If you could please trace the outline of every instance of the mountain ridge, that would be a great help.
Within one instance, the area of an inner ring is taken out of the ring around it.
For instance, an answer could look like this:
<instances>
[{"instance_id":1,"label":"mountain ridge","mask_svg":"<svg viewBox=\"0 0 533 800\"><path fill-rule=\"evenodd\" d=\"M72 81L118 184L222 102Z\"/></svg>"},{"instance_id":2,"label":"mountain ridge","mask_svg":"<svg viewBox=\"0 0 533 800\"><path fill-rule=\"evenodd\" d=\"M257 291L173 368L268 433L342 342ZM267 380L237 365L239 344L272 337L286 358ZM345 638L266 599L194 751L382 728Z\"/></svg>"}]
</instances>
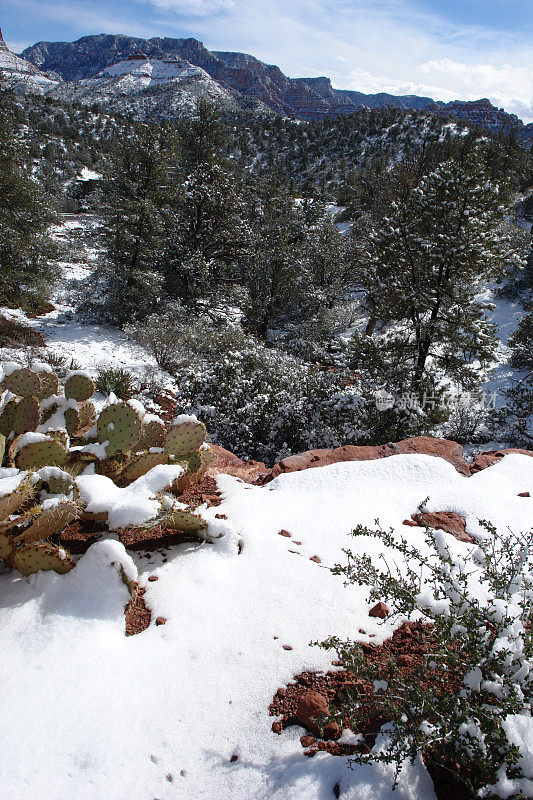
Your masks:
<instances>
[{"instance_id":1,"label":"mountain ridge","mask_svg":"<svg viewBox=\"0 0 533 800\"><path fill-rule=\"evenodd\" d=\"M200 67L214 80L222 86L263 104L275 112L306 121L355 112L363 108L381 108L385 107L408 108L455 114L495 129L523 125L517 117L493 106L486 98L474 101L453 101L447 104L429 97L392 95L387 93L367 94L347 89L335 89L328 77L288 78L277 65L267 64L250 54L228 51L209 51L200 40L192 38L153 37L149 39L118 34L97 34L83 37L74 42L39 42L25 49L21 56L42 70L58 73L65 81L76 81L93 77L104 69L139 52L150 58L161 58L174 55L186 59L190 64Z\"/></svg>"}]
</instances>

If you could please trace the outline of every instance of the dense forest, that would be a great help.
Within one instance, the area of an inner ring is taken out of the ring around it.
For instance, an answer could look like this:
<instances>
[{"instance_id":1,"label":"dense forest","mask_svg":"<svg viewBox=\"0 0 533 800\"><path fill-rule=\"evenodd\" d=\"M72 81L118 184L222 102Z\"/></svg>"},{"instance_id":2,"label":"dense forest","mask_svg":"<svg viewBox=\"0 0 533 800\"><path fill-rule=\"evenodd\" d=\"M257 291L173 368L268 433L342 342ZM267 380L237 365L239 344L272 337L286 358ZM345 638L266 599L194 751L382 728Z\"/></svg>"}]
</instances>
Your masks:
<instances>
[{"instance_id":1,"label":"dense forest","mask_svg":"<svg viewBox=\"0 0 533 800\"><path fill-rule=\"evenodd\" d=\"M272 460L313 447L382 442L420 434L443 434L469 445L494 440L531 448L533 404L533 260L527 222L527 199L533 188L533 156L511 129L497 134L423 112L383 109L308 123L253 113L223 114L201 101L193 115L174 122L156 120L146 123L86 106L4 92L0 106L0 303L32 311L45 307L62 258L49 226L66 214L88 214L97 218L97 269L76 289L79 318L119 326L155 356L160 367L176 378L184 406L203 415L215 440L243 456ZM510 341L515 378L494 404L487 403L482 387L497 360L499 343L487 313L494 298L510 298L522 308L522 318Z\"/></svg>"}]
</instances>

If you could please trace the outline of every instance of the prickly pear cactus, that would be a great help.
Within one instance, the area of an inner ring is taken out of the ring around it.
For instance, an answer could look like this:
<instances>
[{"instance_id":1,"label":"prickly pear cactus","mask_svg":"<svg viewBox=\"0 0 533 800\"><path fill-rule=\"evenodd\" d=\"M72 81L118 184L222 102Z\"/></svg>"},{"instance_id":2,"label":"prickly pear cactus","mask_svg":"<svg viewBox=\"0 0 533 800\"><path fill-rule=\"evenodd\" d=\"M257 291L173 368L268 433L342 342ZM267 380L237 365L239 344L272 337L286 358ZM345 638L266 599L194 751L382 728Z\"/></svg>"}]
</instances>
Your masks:
<instances>
[{"instance_id":1,"label":"prickly pear cactus","mask_svg":"<svg viewBox=\"0 0 533 800\"><path fill-rule=\"evenodd\" d=\"M32 496L34 492L34 485L31 476L25 476L14 490L0 498L0 520L5 520L12 515L28 501Z\"/></svg>"},{"instance_id":2,"label":"prickly pear cactus","mask_svg":"<svg viewBox=\"0 0 533 800\"><path fill-rule=\"evenodd\" d=\"M94 394L95 388L94 384L90 377L84 373L80 372L75 372L70 375L65 384L65 397L68 399L74 399L79 402L83 402L89 399Z\"/></svg>"},{"instance_id":3,"label":"prickly pear cactus","mask_svg":"<svg viewBox=\"0 0 533 800\"><path fill-rule=\"evenodd\" d=\"M96 419L96 411L93 403L87 401L75 408L67 408L65 412L65 420L68 434L72 437L80 438L94 426Z\"/></svg>"},{"instance_id":4,"label":"prickly pear cactus","mask_svg":"<svg viewBox=\"0 0 533 800\"><path fill-rule=\"evenodd\" d=\"M206 429L203 423L191 420L175 424L168 430L165 440L165 448L169 454L173 455L177 458L186 458L195 451L199 449L204 441L206 433Z\"/></svg>"},{"instance_id":5,"label":"prickly pear cactus","mask_svg":"<svg viewBox=\"0 0 533 800\"><path fill-rule=\"evenodd\" d=\"M172 513L168 515L165 521L165 527L178 530L196 533L207 529L208 525L206 521L198 514L188 507L187 509L175 509Z\"/></svg>"},{"instance_id":6,"label":"prickly pear cactus","mask_svg":"<svg viewBox=\"0 0 533 800\"><path fill-rule=\"evenodd\" d=\"M59 389L59 378L55 372L42 371L38 373L40 380L40 389L35 395L39 401L41 401L57 394Z\"/></svg>"},{"instance_id":7,"label":"prickly pear cactus","mask_svg":"<svg viewBox=\"0 0 533 800\"><path fill-rule=\"evenodd\" d=\"M14 431L14 414L17 407L17 401L14 397L6 403L0 416L0 431L6 438Z\"/></svg>"},{"instance_id":8,"label":"prickly pear cactus","mask_svg":"<svg viewBox=\"0 0 533 800\"><path fill-rule=\"evenodd\" d=\"M20 434L35 430L40 422L40 411L38 401L36 397L31 396L29 397L24 397L17 403L12 412L12 427L9 433Z\"/></svg>"},{"instance_id":9,"label":"prickly pear cactus","mask_svg":"<svg viewBox=\"0 0 533 800\"><path fill-rule=\"evenodd\" d=\"M17 450L15 457L15 465L22 470L37 470L46 466L64 466L67 458L67 449L61 442L51 438L41 441L30 442Z\"/></svg>"},{"instance_id":10,"label":"prickly pear cactus","mask_svg":"<svg viewBox=\"0 0 533 800\"><path fill-rule=\"evenodd\" d=\"M46 571L53 570L58 573L63 574L68 572L75 566L75 562L68 555L65 550L54 545L39 542L23 545L14 549L8 557L7 562L9 566L19 571L22 575L27 576L42 570Z\"/></svg>"},{"instance_id":11,"label":"prickly pear cactus","mask_svg":"<svg viewBox=\"0 0 533 800\"><path fill-rule=\"evenodd\" d=\"M142 421L140 437L135 447L139 450L148 450L154 447L164 447L165 437L165 427L162 421L156 420L151 420L147 422Z\"/></svg>"},{"instance_id":12,"label":"prickly pear cactus","mask_svg":"<svg viewBox=\"0 0 533 800\"><path fill-rule=\"evenodd\" d=\"M4 388L21 397L28 397L37 396L41 389L41 381L38 374L27 368L21 368L15 370L5 377L3 383Z\"/></svg>"},{"instance_id":13,"label":"prickly pear cactus","mask_svg":"<svg viewBox=\"0 0 533 800\"><path fill-rule=\"evenodd\" d=\"M102 444L108 441L106 452L107 456L111 457L118 453L125 453L131 450L139 438L141 423L140 415L129 405L125 403L115 403L105 408L101 413L97 422L97 440Z\"/></svg>"},{"instance_id":14,"label":"prickly pear cactus","mask_svg":"<svg viewBox=\"0 0 533 800\"><path fill-rule=\"evenodd\" d=\"M156 466L169 463L169 458L168 453L164 452L152 452L136 453L133 457L120 472L119 477L121 485L127 485L141 477Z\"/></svg>"},{"instance_id":15,"label":"prickly pear cactus","mask_svg":"<svg viewBox=\"0 0 533 800\"><path fill-rule=\"evenodd\" d=\"M35 509L32 522L28 527L24 528L16 538L16 542L22 542L27 543L47 539L64 528L77 518L78 508L76 502L65 500L57 503L42 506Z\"/></svg>"}]
</instances>

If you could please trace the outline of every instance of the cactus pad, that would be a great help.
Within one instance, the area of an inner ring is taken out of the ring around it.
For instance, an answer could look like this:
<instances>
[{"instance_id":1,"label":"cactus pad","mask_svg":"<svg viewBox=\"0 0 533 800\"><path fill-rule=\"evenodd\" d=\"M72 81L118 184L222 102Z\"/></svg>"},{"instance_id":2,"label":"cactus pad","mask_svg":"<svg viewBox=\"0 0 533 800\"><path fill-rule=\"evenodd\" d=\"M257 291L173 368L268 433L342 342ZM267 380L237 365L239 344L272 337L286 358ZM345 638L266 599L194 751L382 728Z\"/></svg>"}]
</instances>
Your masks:
<instances>
[{"instance_id":1,"label":"cactus pad","mask_svg":"<svg viewBox=\"0 0 533 800\"><path fill-rule=\"evenodd\" d=\"M22 397L29 397L38 395L41 388L41 381L38 374L27 368L22 368L13 371L10 375L5 378L3 384L5 388Z\"/></svg>"},{"instance_id":2,"label":"cactus pad","mask_svg":"<svg viewBox=\"0 0 533 800\"><path fill-rule=\"evenodd\" d=\"M136 454L128 463L120 473L120 482L126 484L134 481L145 474L154 467L163 464L169 463L169 455L165 452L155 453L145 452Z\"/></svg>"},{"instance_id":3,"label":"cactus pad","mask_svg":"<svg viewBox=\"0 0 533 800\"><path fill-rule=\"evenodd\" d=\"M106 452L109 457L115 454L128 452L137 441L139 437L141 426L140 416L131 406L125 403L116 403L105 408L101 413L97 422L97 431L98 441L102 443L109 441Z\"/></svg>"},{"instance_id":4,"label":"cactus pad","mask_svg":"<svg viewBox=\"0 0 533 800\"><path fill-rule=\"evenodd\" d=\"M202 422L194 421L188 421L172 426L167 433L165 441L165 447L168 453L177 457L187 457L194 451L200 448L205 438L206 429Z\"/></svg>"},{"instance_id":5,"label":"cactus pad","mask_svg":"<svg viewBox=\"0 0 533 800\"><path fill-rule=\"evenodd\" d=\"M82 373L72 373L65 383L65 397L68 399L75 399L79 402L84 402L93 395L95 388L93 381L86 375Z\"/></svg>"},{"instance_id":6,"label":"cactus pad","mask_svg":"<svg viewBox=\"0 0 533 800\"><path fill-rule=\"evenodd\" d=\"M8 437L14 429L15 422L14 421L14 414L18 404L16 399L12 398L5 406L0 417L0 431L4 436Z\"/></svg>"},{"instance_id":7,"label":"cactus pad","mask_svg":"<svg viewBox=\"0 0 533 800\"><path fill-rule=\"evenodd\" d=\"M165 519L165 527L183 531L197 532L207 529L207 522L199 515L189 509L176 509Z\"/></svg>"},{"instance_id":8,"label":"cactus pad","mask_svg":"<svg viewBox=\"0 0 533 800\"><path fill-rule=\"evenodd\" d=\"M14 549L14 543L10 537L5 533L0 533L0 560L6 561Z\"/></svg>"},{"instance_id":9,"label":"cactus pad","mask_svg":"<svg viewBox=\"0 0 533 800\"><path fill-rule=\"evenodd\" d=\"M46 543L31 543L23 545L12 552L7 561L10 567L18 570L22 575L27 576L35 573L41 570L53 570L61 574L69 572L76 564L63 549Z\"/></svg>"},{"instance_id":10,"label":"cactus pad","mask_svg":"<svg viewBox=\"0 0 533 800\"><path fill-rule=\"evenodd\" d=\"M21 448L15 456L15 464L20 470L37 469L51 465L62 466L66 463L67 451L65 447L59 442L52 439L49 440L29 443Z\"/></svg>"},{"instance_id":11,"label":"cactus pad","mask_svg":"<svg viewBox=\"0 0 533 800\"><path fill-rule=\"evenodd\" d=\"M6 444L6 440L4 435L0 434L0 464L1 466L4 457Z\"/></svg>"},{"instance_id":12,"label":"cactus pad","mask_svg":"<svg viewBox=\"0 0 533 800\"><path fill-rule=\"evenodd\" d=\"M40 422L40 415L39 404L37 398L33 396L28 396L21 399L17 404L13 411L13 425L12 429L16 434L20 434L31 431L35 431Z\"/></svg>"},{"instance_id":13,"label":"cactus pad","mask_svg":"<svg viewBox=\"0 0 533 800\"><path fill-rule=\"evenodd\" d=\"M13 514L29 500L33 493L33 486L29 478L25 477L15 490L8 494L0 498L0 520L5 520Z\"/></svg>"},{"instance_id":14,"label":"cactus pad","mask_svg":"<svg viewBox=\"0 0 533 800\"><path fill-rule=\"evenodd\" d=\"M16 542L29 542L47 539L64 528L71 522L76 519L78 508L75 502L69 501L64 501L52 506L46 507L34 514L33 522L16 537Z\"/></svg>"},{"instance_id":15,"label":"cactus pad","mask_svg":"<svg viewBox=\"0 0 533 800\"><path fill-rule=\"evenodd\" d=\"M69 435L73 437L81 437L93 427L96 417L95 407L93 403L88 401L75 408L68 408L65 412L65 417L66 427Z\"/></svg>"},{"instance_id":16,"label":"cactus pad","mask_svg":"<svg viewBox=\"0 0 533 800\"><path fill-rule=\"evenodd\" d=\"M153 447L164 447L165 435L165 428L163 422L156 420L152 420L146 423L142 422L140 437L136 445L139 450L148 450Z\"/></svg>"},{"instance_id":17,"label":"cactus pad","mask_svg":"<svg viewBox=\"0 0 533 800\"><path fill-rule=\"evenodd\" d=\"M40 383L40 389L35 395L40 401L57 394L59 385L59 380L56 373L44 371L39 373Z\"/></svg>"}]
</instances>

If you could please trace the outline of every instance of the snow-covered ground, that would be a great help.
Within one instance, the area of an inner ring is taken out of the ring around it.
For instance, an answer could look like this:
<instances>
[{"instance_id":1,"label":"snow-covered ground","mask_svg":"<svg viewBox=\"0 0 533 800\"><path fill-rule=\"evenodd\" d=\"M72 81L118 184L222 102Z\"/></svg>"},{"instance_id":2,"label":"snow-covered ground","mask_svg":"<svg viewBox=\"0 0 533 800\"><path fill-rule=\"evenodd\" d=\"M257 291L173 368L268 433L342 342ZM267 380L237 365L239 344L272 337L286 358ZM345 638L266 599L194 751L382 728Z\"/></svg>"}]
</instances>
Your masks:
<instances>
[{"instance_id":1,"label":"snow-covered ground","mask_svg":"<svg viewBox=\"0 0 533 800\"><path fill-rule=\"evenodd\" d=\"M51 297L55 310L36 319L30 319L22 311L5 308L0 308L2 314L25 323L42 333L48 344L49 351L60 354L69 359L73 359L79 368L94 371L100 368L119 367L125 368L140 379L154 378L163 386L176 387L168 374L159 369L155 360L148 352L138 345L116 327L84 323L77 318L73 305L73 287L81 284L88 279L95 268L99 251L85 242L85 235L98 221L90 216L67 215L55 231L56 240L64 243L71 237L80 244L82 261L60 261L61 276ZM0 356L10 358L17 355L0 348Z\"/></svg>"},{"instance_id":2,"label":"snow-covered ground","mask_svg":"<svg viewBox=\"0 0 533 800\"><path fill-rule=\"evenodd\" d=\"M0 736L2 791L11 800L71 800L154 800L331 800L336 782L344 800L434 800L433 786L421 763L406 767L396 793L392 793L392 770L383 766L348 767L346 759L320 753L309 760L298 741L304 730L296 726L278 736L272 732L268 706L276 690L304 670L328 670L331 656L309 643L330 635L366 639L356 632L361 626L379 642L391 632L390 624L369 617L365 589L344 584L328 567L344 560L342 547L377 555L377 543L367 539L361 544L348 535L357 522L372 526L376 517L421 547L422 531L401 524L428 495L430 509L464 513L470 533L479 530L478 519L488 519L501 529L526 530L533 518L533 499L516 497L519 492L533 491L533 459L515 454L471 478L461 477L448 462L430 456L403 455L377 461L344 463L281 476L265 487L252 487L231 476L218 477L225 501L207 515L226 514L225 535L214 544L183 545L170 549L167 564L155 553L148 559L135 556L148 607L168 621L127 639L124 635L124 606L129 596L101 543L93 546L68 576L42 573L28 580L15 573L0 575L0 695L3 709ZM472 547L449 537L451 546L464 554ZM277 535L282 527L292 534L292 539ZM321 564L309 559L318 554Z\"/></svg>"}]
</instances>

